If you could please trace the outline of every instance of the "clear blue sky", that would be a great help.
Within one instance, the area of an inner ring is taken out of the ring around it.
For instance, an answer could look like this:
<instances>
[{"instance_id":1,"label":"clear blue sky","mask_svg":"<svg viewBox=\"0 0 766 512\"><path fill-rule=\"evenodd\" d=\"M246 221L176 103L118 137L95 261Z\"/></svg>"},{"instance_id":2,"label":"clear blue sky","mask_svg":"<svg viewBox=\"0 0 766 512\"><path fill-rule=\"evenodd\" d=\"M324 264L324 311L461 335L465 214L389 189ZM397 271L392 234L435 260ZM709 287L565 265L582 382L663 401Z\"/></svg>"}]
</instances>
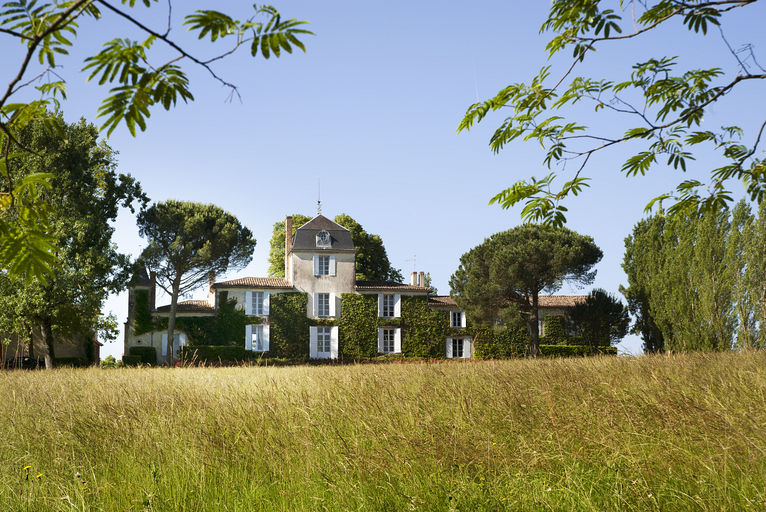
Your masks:
<instances>
[{"instance_id":1,"label":"clear blue sky","mask_svg":"<svg viewBox=\"0 0 766 512\"><path fill-rule=\"evenodd\" d=\"M469 104L488 97L507 84L528 80L547 61L544 48L548 35L537 33L549 6L548 2L302 1L276 3L284 16L310 20L315 36L307 39L307 51L268 61L251 59L246 52L220 62L215 71L238 85L243 101L226 102L227 92L204 71L188 66L196 101L167 112L154 110L147 130L133 139L122 126L113 133L108 143L119 152L119 169L134 175L154 202L172 198L215 203L235 214L259 240L251 265L236 276L266 275L268 246L273 223L292 213L315 214L319 178L324 215L350 214L370 232L381 235L392 263L408 276L416 256L417 270L430 272L441 294L449 293L448 281L462 254L492 234L520 224L519 210L504 211L487 203L494 194L521 178L544 175L541 149L532 143L514 143L497 156L488 149L489 136L502 119L496 115L469 133L456 134L456 128ZM661 167L645 178L627 179L618 172L629 148L620 148L592 158L587 173L594 178L593 187L570 205L569 228L592 236L605 253L594 285L615 293L626 280L621 269L624 239L642 215L645 203L683 178ZM617 79L625 78L633 63L653 56L680 55L684 66L722 65L731 77L737 66L716 29L705 36L668 29L635 42L606 46L582 70ZM95 120L99 101L107 92L87 83L79 71L83 57L114 36L140 37L108 13L101 23L84 23L77 49L59 72L69 81L69 99L64 104L65 118ZM763 94L755 85L722 103L711 112L711 127L735 121L748 128L763 117ZM763 5L755 5L725 23L724 30L733 47L751 42L766 63ZM131 215L120 216L114 240L121 250L137 256L143 246ZM212 55L210 48L190 41L178 22L182 4L177 3L174 36L204 56ZM147 23L162 30L166 14L161 4L151 9L136 9ZM127 299L124 293L110 299L104 308L125 322ZM102 350L102 355L122 355L122 337ZM4 63L14 61L18 48L0 44ZM640 351L640 340L633 336L622 344L625 351ZM251 2L226 2L226 8L245 12ZM712 165L702 157L688 175ZM590 291L565 286L559 293L578 294ZM599 121L602 132L624 126ZM550 62L561 70L569 55ZM183 2L187 5L205 6L205 2Z\"/></svg>"}]
</instances>

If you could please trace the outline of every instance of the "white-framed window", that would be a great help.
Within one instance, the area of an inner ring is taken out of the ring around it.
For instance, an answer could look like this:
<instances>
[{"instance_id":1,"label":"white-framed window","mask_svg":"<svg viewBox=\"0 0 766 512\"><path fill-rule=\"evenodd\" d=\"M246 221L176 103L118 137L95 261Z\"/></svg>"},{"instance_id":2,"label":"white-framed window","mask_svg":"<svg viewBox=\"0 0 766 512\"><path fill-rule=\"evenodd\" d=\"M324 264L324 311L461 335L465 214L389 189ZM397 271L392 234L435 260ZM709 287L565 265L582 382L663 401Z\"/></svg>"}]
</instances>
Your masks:
<instances>
[{"instance_id":1,"label":"white-framed window","mask_svg":"<svg viewBox=\"0 0 766 512\"><path fill-rule=\"evenodd\" d=\"M394 352L395 333L395 329L383 328L382 353L390 353Z\"/></svg>"},{"instance_id":2,"label":"white-framed window","mask_svg":"<svg viewBox=\"0 0 766 512\"><path fill-rule=\"evenodd\" d=\"M247 325L245 337L246 337L245 347L247 351L265 352L269 351L269 342L270 326L267 324L258 324L256 325Z\"/></svg>"},{"instance_id":3,"label":"white-framed window","mask_svg":"<svg viewBox=\"0 0 766 512\"><path fill-rule=\"evenodd\" d=\"M446 358L471 358L471 338L446 338Z\"/></svg>"},{"instance_id":4,"label":"white-framed window","mask_svg":"<svg viewBox=\"0 0 766 512\"><path fill-rule=\"evenodd\" d=\"M316 296L317 304L316 308L317 316L321 317L330 316L330 293L317 293Z\"/></svg>"},{"instance_id":5,"label":"white-framed window","mask_svg":"<svg viewBox=\"0 0 766 512\"><path fill-rule=\"evenodd\" d=\"M264 293L261 291L257 292L252 292L252 314L257 315L263 315L264 307Z\"/></svg>"},{"instance_id":6,"label":"white-framed window","mask_svg":"<svg viewBox=\"0 0 766 512\"><path fill-rule=\"evenodd\" d=\"M317 275L321 276L325 276L329 275L330 263L330 256L318 256L318 270Z\"/></svg>"},{"instance_id":7,"label":"white-framed window","mask_svg":"<svg viewBox=\"0 0 766 512\"><path fill-rule=\"evenodd\" d=\"M395 313L395 296L392 294L384 294L382 298L382 317L389 318L393 318Z\"/></svg>"},{"instance_id":8,"label":"white-framed window","mask_svg":"<svg viewBox=\"0 0 766 512\"><path fill-rule=\"evenodd\" d=\"M450 327L455 328L462 328L466 327L465 322L465 316L464 312L458 311L451 311L450 314Z\"/></svg>"},{"instance_id":9,"label":"white-framed window","mask_svg":"<svg viewBox=\"0 0 766 512\"><path fill-rule=\"evenodd\" d=\"M324 356L330 354L331 350L331 327L317 327L317 354Z\"/></svg>"},{"instance_id":10,"label":"white-framed window","mask_svg":"<svg viewBox=\"0 0 766 512\"><path fill-rule=\"evenodd\" d=\"M381 292L378 296L378 316L381 318L397 318L401 317L401 298L400 294L383 294Z\"/></svg>"},{"instance_id":11,"label":"white-framed window","mask_svg":"<svg viewBox=\"0 0 766 512\"><path fill-rule=\"evenodd\" d=\"M401 353L401 329L393 327L383 327L378 329L378 353Z\"/></svg>"},{"instance_id":12,"label":"white-framed window","mask_svg":"<svg viewBox=\"0 0 766 512\"><path fill-rule=\"evenodd\" d=\"M266 291L248 291L245 292L245 315L253 315L268 316L269 314L270 292Z\"/></svg>"}]
</instances>

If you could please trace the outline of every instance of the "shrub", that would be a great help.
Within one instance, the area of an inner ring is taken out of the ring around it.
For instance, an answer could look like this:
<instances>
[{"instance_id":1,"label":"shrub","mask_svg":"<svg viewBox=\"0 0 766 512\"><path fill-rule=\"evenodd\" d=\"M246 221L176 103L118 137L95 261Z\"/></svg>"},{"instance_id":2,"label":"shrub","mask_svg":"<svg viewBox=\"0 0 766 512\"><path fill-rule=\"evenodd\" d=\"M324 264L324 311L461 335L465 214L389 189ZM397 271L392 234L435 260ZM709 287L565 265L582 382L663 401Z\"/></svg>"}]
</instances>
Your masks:
<instances>
[{"instance_id":1,"label":"shrub","mask_svg":"<svg viewBox=\"0 0 766 512\"><path fill-rule=\"evenodd\" d=\"M157 352L155 347L145 346L134 346L129 348L128 355L131 356L136 356L140 357L140 363L153 366L157 366Z\"/></svg>"},{"instance_id":2,"label":"shrub","mask_svg":"<svg viewBox=\"0 0 766 512\"><path fill-rule=\"evenodd\" d=\"M244 361L259 358L253 353L248 351L242 346L210 345L203 345L199 346L194 346L182 347L179 354L179 361L186 362L225 362Z\"/></svg>"},{"instance_id":3,"label":"shrub","mask_svg":"<svg viewBox=\"0 0 766 512\"><path fill-rule=\"evenodd\" d=\"M543 357L581 357L589 355L617 355L617 347L591 347L584 345L540 345L540 355Z\"/></svg>"},{"instance_id":4,"label":"shrub","mask_svg":"<svg viewBox=\"0 0 766 512\"><path fill-rule=\"evenodd\" d=\"M71 357L67 358L55 358L55 367L86 367L90 364L87 358L77 357Z\"/></svg>"},{"instance_id":5,"label":"shrub","mask_svg":"<svg viewBox=\"0 0 766 512\"><path fill-rule=\"evenodd\" d=\"M123 355L122 361L125 366L137 366L141 364L142 360L141 356L137 355ZM103 363L102 366L103 368Z\"/></svg>"},{"instance_id":6,"label":"shrub","mask_svg":"<svg viewBox=\"0 0 766 512\"><path fill-rule=\"evenodd\" d=\"M549 315L544 317L543 322L543 332L546 334L540 338L540 345L569 345L569 336L567 328L567 320L564 316L558 315Z\"/></svg>"}]
</instances>

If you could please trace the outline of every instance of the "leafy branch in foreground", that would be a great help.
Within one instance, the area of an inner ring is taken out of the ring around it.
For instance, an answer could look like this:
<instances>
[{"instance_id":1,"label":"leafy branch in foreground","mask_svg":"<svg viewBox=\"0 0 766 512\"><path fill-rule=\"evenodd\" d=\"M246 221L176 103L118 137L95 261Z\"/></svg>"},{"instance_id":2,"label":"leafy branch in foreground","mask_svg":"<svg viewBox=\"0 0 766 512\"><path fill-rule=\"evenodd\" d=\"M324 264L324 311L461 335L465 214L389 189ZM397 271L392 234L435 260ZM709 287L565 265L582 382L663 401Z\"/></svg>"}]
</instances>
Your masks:
<instances>
[{"instance_id":1,"label":"leafy branch in foreground","mask_svg":"<svg viewBox=\"0 0 766 512\"><path fill-rule=\"evenodd\" d=\"M652 199L646 209L670 200L669 215L696 210L725 209L732 199L730 181L741 181L750 200L761 201L766 195L766 165L759 150L766 119L748 143L741 128L733 125L711 130L702 127L707 109L745 83L766 80L766 69L760 66L750 47L745 48L746 54L732 50L720 28L721 20L726 13L753 4L759 0L705 0L640 2L633 0L619 0L619 10L601 9L599 0L554 0L547 19L540 29L557 33L546 46L550 56L571 47L573 62L552 81L550 65L545 67L528 83L510 84L488 100L470 105L457 131L469 130L492 112L502 109L511 111L491 137L490 148L497 153L514 140L535 140L545 149L544 165L549 169L555 166L563 170L574 163L574 176L562 184L556 182L558 174L554 172L541 179L522 180L497 194L491 201L506 209L520 203L525 204L521 214L525 220L559 226L566 222L564 200L581 192L591 179L583 175L592 154L628 142L642 144L643 148L626 159L621 170L627 176L645 175L654 165L663 164L685 173L688 162L695 159L694 150L711 150L719 155L721 165L709 171L709 181L684 180L672 191ZM679 71L678 57L659 57L636 63L630 76L624 82L570 75L601 43L638 37L678 18L687 30L706 35L709 28L718 27L722 38L736 59L739 67L733 76L728 76L720 66ZM590 103L596 112L608 113L621 122L627 120L635 125L621 133L599 133L584 124L566 119L567 110L582 101ZM633 32L623 32L625 24L633 27Z\"/></svg>"},{"instance_id":2,"label":"leafy branch in foreground","mask_svg":"<svg viewBox=\"0 0 766 512\"><path fill-rule=\"evenodd\" d=\"M269 5L253 5L249 18L238 20L225 13L213 10L198 10L184 15L182 25L199 39L209 39L210 44L229 44L210 57L195 56L170 36L174 16L172 1L167 2L167 26L160 30L154 29L133 13L137 1L74 0L62 1L16 0L0 3L0 37L17 40L24 49L17 66L4 62L8 78L8 85L0 90L0 177L4 182L0 189L0 268L16 276L26 275L43 279L50 276L54 263L55 240L45 221L47 205L34 187L45 186L41 181L16 183L15 164L23 155L35 151L21 144L19 134L33 122L39 122L53 134L63 134L63 126L57 115L61 100L66 98L66 80L57 73L59 62L77 42L79 23L82 19L99 20L107 13L126 21L129 29L137 29L147 36L143 41L116 38L104 44L99 52L85 59L84 71L89 73L88 79L110 87L97 115L104 119L101 129L110 134L123 122L134 137L137 129L145 130L152 110L158 106L168 111L179 101L187 102L193 100L188 78L181 64L184 60L202 68L229 90L229 98L239 97L237 86L225 80L214 68L214 64L245 46L250 48L251 56L280 57L283 51L291 53L295 47L306 51L302 38L313 33L304 28L306 21L282 18L278 10ZM170 59L156 61L151 50L160 43L164 46L162 54L172 51ZM157 19L158 0L141 0L142 6L156 9L146 19ZM38 99L14 100L27 90Z\"/></svg>"}]
</instances>

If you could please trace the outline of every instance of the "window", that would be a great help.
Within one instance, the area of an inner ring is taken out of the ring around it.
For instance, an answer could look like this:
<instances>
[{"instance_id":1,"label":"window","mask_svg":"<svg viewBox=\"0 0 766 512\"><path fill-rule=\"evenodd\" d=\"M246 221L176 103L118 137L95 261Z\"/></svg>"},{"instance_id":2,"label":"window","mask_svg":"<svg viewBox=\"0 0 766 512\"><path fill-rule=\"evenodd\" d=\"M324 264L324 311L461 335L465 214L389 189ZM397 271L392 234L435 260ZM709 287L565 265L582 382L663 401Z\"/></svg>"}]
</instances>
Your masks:
<instances>
[{"instance_id":1,"label":"window","mask_svg":"<svg viewBox=\"0 0 766 512\"><path fill-rule=\"evenodd\" d=\"M392 294L384 294L382 300L382 317L393 318L395 315L395 296Z\"/></svg>"},{"instance_id":2,"label":"window","mask_svg":"<svg viewBox=\"0 0 766 512\"><path fill-rule=\"evenodd\" d=\"M464 358L464 339L458 338L452 338L452 358Z\"/></svg>"},{"instance_id":3,"label":"window","mask_svg":"<svg viewBox=\"0 0 766 512\"><path fill-rule=\"evenodd\" d=\"M382 353L393 353L395 350L395 329L384 328L382 331Z\"/></svg>"},{"instance_id":4,"label":"window","mask_svg":"<svg viewBox=\"0 0 766 512\"><path fill-rule=\"evenodd\" d=\"M459 328L463 327L462 318L462 312L457 311L459 312L451 312L451 327L454 328Z\"/></svg>"},{"instance_id":5,"label":"window","mask_svg":"<svg viewBox=\"0 0 766 512\"><path fill-rule=\"evenodd\" d=\"M252 292L252 303L251 310L253 315L264 315L264 292Z\"/></svg>"},{"instance_id":6,"label":"window","mask_svg":"<svg viewBox=\"0 0 766 512\"><path fill-rule=\"evenodd\" d=\"M330 316L330 293L316 293L317 303L317 308L316 306L317 316L321 317Z\"/></svg>"},{"instance_id":7,"label":"window","mask_svg":"<svg viewBox=\"0 0 766 512\"><path fill-rule=\"evenodd\" d=\"M318 260L317 275L320 276L325 276L330 274L330 256L318 256Z\"/></svg>"},{"instance_id":8,"label":"window","mask_svg":"<svg viewBox=\"0 0 766 512\"><path fill-rule=\"evenodd\" d=\"M261 352L265 350L264 337L264 330L263 325L258 325L253 327L252 344L253 350L256 351Z\"/></svg>"},{"instance_id":9,"label":"window","mask_svg":"<svg viewBox=\"0 0 766 512\"><path fill-rule=\"evenodd\" d=\"M329 354L331 350L331 327L317 327L317 354Z\"/></svg>"}]
</instances>

